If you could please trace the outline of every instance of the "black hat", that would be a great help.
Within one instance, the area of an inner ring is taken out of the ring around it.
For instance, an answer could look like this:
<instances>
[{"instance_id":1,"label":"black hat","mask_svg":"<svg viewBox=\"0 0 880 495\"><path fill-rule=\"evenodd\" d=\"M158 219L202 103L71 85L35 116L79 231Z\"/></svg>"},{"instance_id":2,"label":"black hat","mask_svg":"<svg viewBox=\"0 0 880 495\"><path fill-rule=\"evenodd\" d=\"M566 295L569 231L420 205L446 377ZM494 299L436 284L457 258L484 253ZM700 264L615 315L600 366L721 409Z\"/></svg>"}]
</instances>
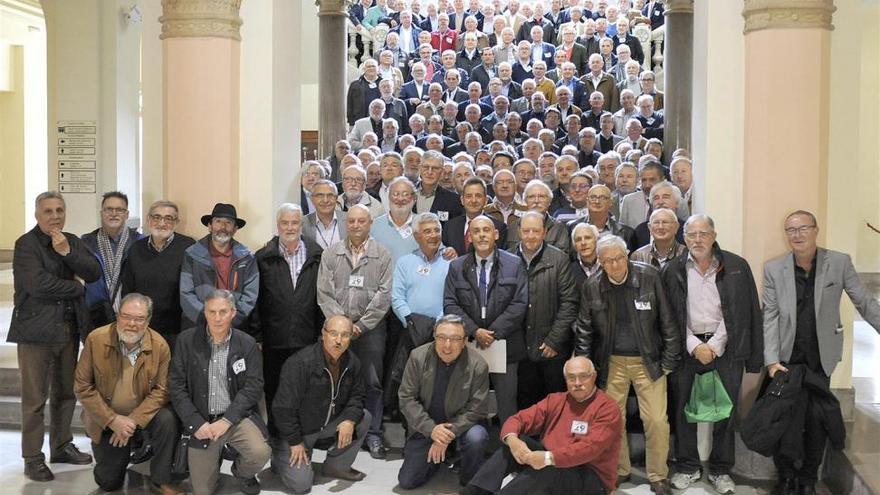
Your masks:
<instances>
[{"instance_id":1,"label":"black hat","mask_svg":"<svg viewBox=\"0 0 880 495\"><path fill-rule=\"evenodd\" d=\"M216 203L210 215L205 215L201 217L201 223L207 227L213 218L227 218L235 221L237 228L245 227L246 221L237 217L235 206L231 204Z\"/></svg>"}]
</instances>

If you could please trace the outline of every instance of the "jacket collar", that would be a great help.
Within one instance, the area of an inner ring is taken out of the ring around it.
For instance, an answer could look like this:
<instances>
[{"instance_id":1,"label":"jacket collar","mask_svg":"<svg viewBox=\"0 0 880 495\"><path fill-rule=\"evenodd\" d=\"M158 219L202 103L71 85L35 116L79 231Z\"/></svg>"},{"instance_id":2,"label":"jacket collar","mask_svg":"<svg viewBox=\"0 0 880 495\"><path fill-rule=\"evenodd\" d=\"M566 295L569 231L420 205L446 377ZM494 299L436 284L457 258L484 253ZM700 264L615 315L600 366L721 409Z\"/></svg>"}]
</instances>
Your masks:
<instances>
[{"instance_id":1,"label":"jacket collar","mask_svg":"<svg viewBox=\"0 0 880 495\"><path fill-rule=\"evenodd\" d=\"M624 281L623 286L634 289L638 291L641 285L640 278L640 274L635 269L633 262L629 260L628 264L626 281ZM601 292L608 292L612 287L612 285L606 273L605 276L601 276L599 282Z\"/></svg>"},{"instance_id":2,"label":"jacket collar","mask_svg":"<svg viewBox=\"0 0 880 495\"><path fill-rule=\"evenodd\" d=\"M105 347L110 347L115 349L119 349L119 342L117 330L117 323L112 323L108 333L108 337L104 342ZM151 352L152 348L152 336L153 330L148 327L143 336L140 342L141 352Z\"/></svg>"}]
</instances>

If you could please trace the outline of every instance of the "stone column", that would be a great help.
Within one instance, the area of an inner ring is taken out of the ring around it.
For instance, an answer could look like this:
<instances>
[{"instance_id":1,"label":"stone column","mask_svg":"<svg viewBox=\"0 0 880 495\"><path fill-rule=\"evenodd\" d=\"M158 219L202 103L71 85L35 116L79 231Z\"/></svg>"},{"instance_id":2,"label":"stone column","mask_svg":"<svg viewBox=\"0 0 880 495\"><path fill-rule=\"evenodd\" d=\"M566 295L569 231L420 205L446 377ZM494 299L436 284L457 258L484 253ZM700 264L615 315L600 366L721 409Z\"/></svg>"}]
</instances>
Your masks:
<instances>
[{"instance_id":1,"label":"stone column","mask_svg":"<svg viewBox=\"0 0 880 495\"><path fill-rule=\"evenodd\" d=\"M239 15L241 0L162 0L163 14L161 18L163 47L164 159L164 190L167 197L181 206L181 230L199 237L205 232L198 219L202 214L209 213L215 202L237 202L239 181L240 33L241 19Z\"/></svg>"},{"instance_id":2,"label":"stone column","mask_svg":"<svg viewBox=\"0 0 880 495\"><path fill-rule=\"evenodd\" d=\"M333 154L335 143L346 136L347 125L346 120L347 72L347 46L346 25L348 0L315 0L319 8L318 16L319 20L318 59L319 73L319 156L326 157Z\"/></svg>"},{"instance_id":3,"label":"stone column","mask_svg":"<svg viewBox=\"0 0 880 495\"><path fill-rule=\"evenodd\" d=\"M665 16L664 65L664 89L665 93L664 110L664 148L668 157L677 148L691 149L691 131L693 96L693 69L694 49L693 44L694 22L694 0L669 0L666 5Z\"/></svg>"}]
</instances>

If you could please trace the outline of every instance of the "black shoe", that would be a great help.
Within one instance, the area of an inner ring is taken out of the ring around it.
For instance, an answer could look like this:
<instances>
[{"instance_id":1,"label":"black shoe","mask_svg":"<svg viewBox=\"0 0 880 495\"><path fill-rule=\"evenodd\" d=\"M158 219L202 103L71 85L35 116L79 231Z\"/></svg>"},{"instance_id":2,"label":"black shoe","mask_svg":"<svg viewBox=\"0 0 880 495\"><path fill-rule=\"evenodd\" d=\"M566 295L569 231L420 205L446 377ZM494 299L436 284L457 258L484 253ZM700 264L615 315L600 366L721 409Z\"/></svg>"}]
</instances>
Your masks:
<instances>
[{"instance_id":1,"label":"black shoe","mask_svg":"<svg viewBox=\"0 0 880 495\"><path fill-rule=\"evenodd\" d=\"M377 437L366 437L365 445L370 454L372 458L377 459L386 459L387 449L384 445L381 437Z\"/></svg>"},{"instance_id":2,"label":"black shoe","mask_svg":"<svg viewBox=\"0 0 880 495\"><path fill-rule=\"evenodd\" d=\"M778 480L778 481L772 492L771 491L772 495L797 495L797 484L794 478L783 478Z\"/></svg>"},{"instance_id":3,"label":"black shoe","mask_svg":"<svg viewBox=\"0 0 880 495\"><path fill-rule=\"evenodd\" d=\"M794 495L795 493L798 495L816 495L815 482L810 480L798 480L796 492L790 492Z\"/></svg>"},{"instance_id":4,"label":"black shoe","mask_svg":"<svg viewBox=\"0 0 880 495\"><path fill-rule=\"evenodd\" d=\"M245 479L244 478L240 479L240 486L241 492L247 495L258 495L261 491L261 487L259 481L254 477L249 478Z\"/></svg>"},{"instance_id":5,"label":"black shoe","mask_svg":"<svg viewBox=\"0 0 880 495\"><path fill-rule=\"evenodd\" d=\"M365 474L352 468L348 468L347 470L336 470L326 465L322 467L321 472L323 476L331 478L355 482L363 480L366 476Z\"/></svg>"},{"instance_id":6,"label":"black shoe","mask_svg":"<svg viewBox=\"0 0 880 495\"><path fill-rule=\"evenodd\" d=\"M462 490L458 492L458 495L491 495L491 492L482 489L471 485L466 485Z\"/></svg>"},{"instance_id":7,"label":"black shoe","mask_svg":"<svg viewBox=\"0 0 880 495\"><path fill-rule=\"evenodd\" d=\"M43 460L34 461L26 462L24 472L25 476L34 481L41 482L45 482L52 481L55 477Z\"/></svg>"},{"instance_id":8,"label":"black shoe","mask_svg":"<svg viewBox=\"0 0 880 495\"><path fill-rule=\"evenodd\" d=\"M664 479L654 482L650 482L650 490L657 495L673 495L672 488L668 479Z\"/></svg>"},{"instance_id":9,"label":"black shoe","mask_svg":"<svg viewBox=\"0 0 880 495\"><path fill-rule=\"evenodd\" d=\"M78 465L87 465L92 463L92 456L78 450L76 446L72 443L69 443L61 449L61 451L50 457L50 463L62 463Z\"/></svg>"}]
</instances>

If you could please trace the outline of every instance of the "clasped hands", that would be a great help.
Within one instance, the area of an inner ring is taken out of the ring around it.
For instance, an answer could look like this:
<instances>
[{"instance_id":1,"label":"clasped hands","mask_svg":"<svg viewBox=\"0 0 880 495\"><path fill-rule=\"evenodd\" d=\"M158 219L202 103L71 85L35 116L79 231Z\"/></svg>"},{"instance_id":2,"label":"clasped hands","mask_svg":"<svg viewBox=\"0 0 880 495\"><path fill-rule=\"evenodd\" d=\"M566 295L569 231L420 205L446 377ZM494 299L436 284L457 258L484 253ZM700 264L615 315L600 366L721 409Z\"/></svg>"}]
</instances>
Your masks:
<instances>
[{"instance_id":1,"label":"clasped hands","mask_svg":"<svg viewBox=\"0 0 880 495\"><path fill-rule=\"evenodd\" d=\"M226 433L231 426L231 423L227 420L223 418L220 418L211 423L207 422L203 423L193 435L196 439L205 440L216 441Z\"/></svg>"},{"instance_id":2,"label":"clasped hands","mask_svg":"<svg viewBox=\"0 0 880 495\"><path fill-rule=\"evenodd\" d=\"M352 440L355 427L355 423L350 420L343 420L337 427L337 448L343 449L349 446ZM303 442L290 446L289 466L304 466L310 464L308 452Z\"/></svg>"},{"instance_id":3,"label":"clasped hands","mask_svg":"<svg viewBox=\"0 0 880 495\"><path fill-rule=\"evenodd\" d=\"M455 434L451 431L452 423L442 423L435 426L432 430L430 438L433 442L427 454L427 460L429 463L438 464L445 461L446 452L450 443L455 440Z\"/></svg>"},{"instance_id":4,"label":"clasped hands","mask_svg":"<svg viewBox=\"0 0 880 495\"><path fill-rule=\"evenodd\" d=\"M522 465L527 465L536 470L544 469L547 465L545 451L533 451L521 440L512 434L505 441L516 461Z\"/></svg>"},{"instance_id":5,"label":"clasped hands","mask_svg":"<svg viewBox=\"0 0 880 495\"><path fill-rule=\"evenodd\" d=\"M113 432L110 439L111 445L115 447L122 447L128 444L129 441L137 429L137 424L129 417L122 415L116 415L109 425L109 427Z\"/></svg>"}]
</instances>

